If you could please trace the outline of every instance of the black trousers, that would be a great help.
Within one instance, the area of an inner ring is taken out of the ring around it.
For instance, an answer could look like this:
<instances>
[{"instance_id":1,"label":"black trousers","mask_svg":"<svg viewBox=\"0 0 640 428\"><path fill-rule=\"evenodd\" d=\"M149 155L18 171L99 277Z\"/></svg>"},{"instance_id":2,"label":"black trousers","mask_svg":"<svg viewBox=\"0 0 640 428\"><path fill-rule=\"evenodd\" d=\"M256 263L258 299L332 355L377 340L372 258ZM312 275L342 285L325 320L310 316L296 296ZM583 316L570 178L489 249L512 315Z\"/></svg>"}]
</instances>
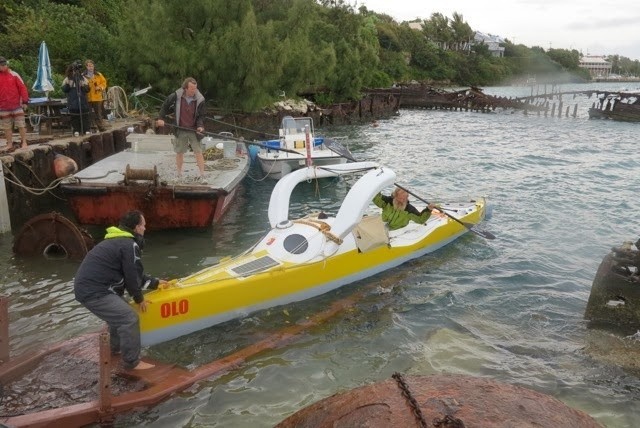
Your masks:
<instances>
[{"instance_id":1,"label":"black trousers","mask_svg":"<svg viewBox=\"0 0 640 428\"><path fill-rule=\"evenodd\" d=\"M90 113L88 110L81 113L78 111L70 111L71 121L72 128L74 133L77 132L81 135L85 134L86 132L90 132L91 123L90 122Z\"/></svg>"}]
</instances>

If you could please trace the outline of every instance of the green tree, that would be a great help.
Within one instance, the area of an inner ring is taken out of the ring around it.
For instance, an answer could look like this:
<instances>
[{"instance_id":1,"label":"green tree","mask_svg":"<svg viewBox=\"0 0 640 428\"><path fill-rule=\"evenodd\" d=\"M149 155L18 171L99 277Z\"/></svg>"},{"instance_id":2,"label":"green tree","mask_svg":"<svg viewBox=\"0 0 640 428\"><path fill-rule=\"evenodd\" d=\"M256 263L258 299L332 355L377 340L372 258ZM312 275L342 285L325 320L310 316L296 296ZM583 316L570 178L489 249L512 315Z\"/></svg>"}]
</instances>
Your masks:
<instances>
[{"instance_id":1,"label":"green tree","mask_svg":"<svg viewBox=\"0 0 640 428\"><path fill-rule=\"evenodd\" d=\"M441 49L448 50L450 44L454 39L453 31L449 25L449 19L440 13L433 13L428 21L427 19L423 25L423 31L427 39L432 41L438 45Z\"/></svg>"},{"instance_id":2,"label":"green tree","mask_svg":"<svg viewBox=\"0 0 640 428\"><path fill-rule=\"evenodd\" d=\"M612 72L626 77L633 76L640 76L640 61L636 60L632 60L626 57L617 55L613 55L613 56L606 58L612 62Z\"/></svg>"},{"instance_id":3,"label":"green tree","mask_svg":"<svg viewBox=\"0 0 640 428\"><path fill-rule=\"evenodd\" d=\"M550 49L545 53L549 58L559 64L564 68L568 70L577 70L579 67L580 54L577 50L555 49Z\"/></svg>"},{"instance_id":4,"label":"green tree","mask_svg":"<svg viewBox=\"0 0 640 428\"><path fill-rule=\"evenodd\" d=\"M375 25L375 18L368 16L361 16L354 13L350 6L337 6L322 10L322 15L325 25L323 29L313 33L322 40L333 45L335 50L336 62L335 72L326 76L328 89L333 92L337 101L353 99L359 99L362 86L367 86L378 79L379 64L377 31Z\"/></svg>"},{"instance_id":5,"label":"green tree","mask_svg":"<svg viewBox=\"0 0 640 428\"><path fill-rule=\"evenodd\" d=\"M24 68L23 78L30 84L35 80L37 73L38 54L40 45L43 40L47 43L53 71L59 75L63 75L68 65L75 60L82 60L90 57L106 66L101 69L110 69L111 63L108 59L111 49L111 38L106 28L93 20L84 9L79 7L42 1L37 3L37 8L23 7L13 11L4 21L6 32L0 35L0 49L7 58L19 60Z\"/></svg>"}]
</instances>

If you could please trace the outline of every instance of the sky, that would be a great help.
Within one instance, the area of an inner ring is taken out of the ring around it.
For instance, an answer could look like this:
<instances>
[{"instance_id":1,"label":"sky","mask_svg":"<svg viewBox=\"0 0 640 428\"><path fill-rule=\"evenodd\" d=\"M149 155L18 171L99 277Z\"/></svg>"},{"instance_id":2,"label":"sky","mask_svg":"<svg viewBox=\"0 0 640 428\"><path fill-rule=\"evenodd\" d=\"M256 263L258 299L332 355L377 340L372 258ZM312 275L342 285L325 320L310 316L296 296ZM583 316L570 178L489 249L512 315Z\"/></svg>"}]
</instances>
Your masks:
<instances>
[{"instance_id":1,"label":"sky","mask_svg":"<svg viewBox=\"0 0 640 428\"><path fill-rule=\"evenodd\" d=\"M619 55L640 61L640 0L616 0L608 2L601 0L499 0L490 1L469 0L347 0L356 10L363 4L368 10L389 15L399 22L419 19L429 19L433 13L440 13L446 17L451 18L454 12L460 13L473 30L495 35L505 38L516 44L523 44L529 47L539 46L545 49L576 49L584 55Z\"/></svg>"}]
</instances>

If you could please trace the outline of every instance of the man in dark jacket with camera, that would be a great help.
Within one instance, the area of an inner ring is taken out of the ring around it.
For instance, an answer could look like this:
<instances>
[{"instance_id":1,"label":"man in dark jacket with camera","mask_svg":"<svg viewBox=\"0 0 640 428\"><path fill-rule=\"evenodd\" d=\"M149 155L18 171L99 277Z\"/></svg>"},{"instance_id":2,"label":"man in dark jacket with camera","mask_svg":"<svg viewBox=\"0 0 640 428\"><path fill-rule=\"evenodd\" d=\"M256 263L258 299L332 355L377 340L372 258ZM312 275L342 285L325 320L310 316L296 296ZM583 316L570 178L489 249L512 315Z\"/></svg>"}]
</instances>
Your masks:
<instances>
[{"instance_id":1,"label":"man in dark jacket with camera","mask_svg":"<svg viewBox=\"0 0 640 428\"><path fill-rule=\"evenodd\" d=\"M121 219L118 227L109 227L104 240L97 245L87 254L77 272L74 283L75 298L90 311L108 324L110 335L112 356L121 352L124 368L128 370L142 370L154 367L153 365L140 360L141 344L138 312L124 299L124 292L127 291L142 312L146 312L149 302L144 299L142 289L146 283L148 288L155 289L164 282L144 274L141 255L146 224L143 214L139 211L128 211Z\"/></svg>"},{"instance_id":2,"label":"man in dark jacket with camera","mask_svg":"<svg viewBox=\"0 0 640 428\"><path fill-rule=\"evenodd\" d=\"M67 96L67 108L71 119L71 123L74 133L80 135L84 134L90 130L90 126L89 105L87 99L87 94L89 91L89 82L82 74L82 62L76 61L67 67L61 89Z\"/></svg>"}]
</instances>

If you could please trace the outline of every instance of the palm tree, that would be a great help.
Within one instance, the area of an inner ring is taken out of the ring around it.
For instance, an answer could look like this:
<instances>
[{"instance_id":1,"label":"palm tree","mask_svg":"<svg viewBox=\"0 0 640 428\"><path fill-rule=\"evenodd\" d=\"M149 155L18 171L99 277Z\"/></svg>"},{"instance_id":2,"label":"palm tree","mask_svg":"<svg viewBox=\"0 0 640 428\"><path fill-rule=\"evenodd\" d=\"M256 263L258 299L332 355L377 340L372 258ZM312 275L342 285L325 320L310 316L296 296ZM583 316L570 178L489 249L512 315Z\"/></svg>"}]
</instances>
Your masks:
<instances>
[{"instance_id":1,"label":"palm tree","mask_svg":"<svg viewBox=\"0 0 640 428\"><path fill-rule=\"evenodd\" d=\"M437 44L440 48L445 50L449 49L449 45L453 39L453 33L449 25L449 19L440 13L433 13L430 19L425 21L423 27L423 32L427 38Z\"/></svg>"},{"instance_id":2,"label":"palm tree","mask_svg":"<svg viewBox=\"0 0 640 428\"><path fill-rule=\"evenodd\" d=\"M465 22L463 16L455 11L454 13L450 25L453 36L453 45L454 50L461 51L470 51L471 40L474 36L474 32L471 28L468 23Z\"/></svg>"}]
</instances>

